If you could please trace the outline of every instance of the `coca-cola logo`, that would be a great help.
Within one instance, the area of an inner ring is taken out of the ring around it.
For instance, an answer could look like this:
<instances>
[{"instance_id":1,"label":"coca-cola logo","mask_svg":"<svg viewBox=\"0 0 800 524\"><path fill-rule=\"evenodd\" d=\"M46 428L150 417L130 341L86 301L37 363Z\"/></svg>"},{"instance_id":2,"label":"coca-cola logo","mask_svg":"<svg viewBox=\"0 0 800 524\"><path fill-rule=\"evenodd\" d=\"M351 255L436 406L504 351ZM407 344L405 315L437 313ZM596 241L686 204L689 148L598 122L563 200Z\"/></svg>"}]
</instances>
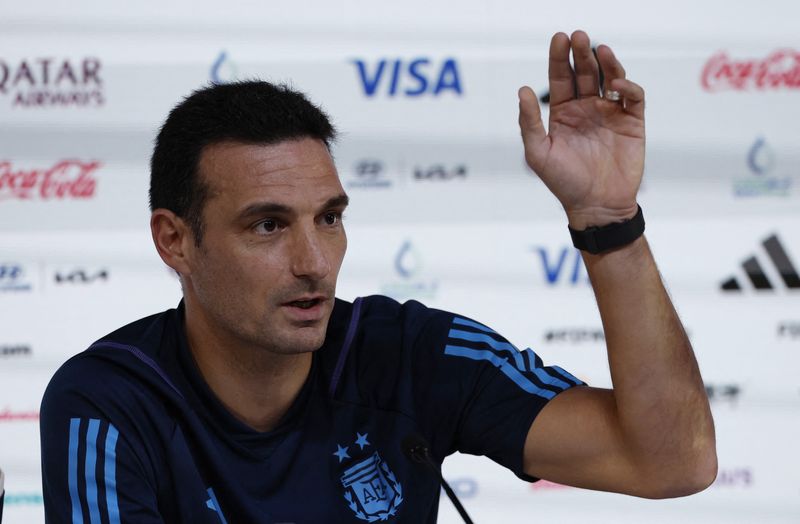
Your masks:
<instances>
[{"instance_id":1,"label":"coca-cola logo","mask_svg":"<svg viewBox=\"0 0 800 524\"><path fill-rule=\"evenodd\" d=\"M22 421L39 421L39 412L34 410L26 411L12 411L10 408L6 407L2 410L0 410L0 422L9 421L7 422Z\"/></svg>"},{"instance_id":2,"label":"coca-cola logo","mask_svg":"<svg viewBox=\"0 0 800 524\"><path fill-rule=\"evenodd\" d=\"M84 199L93 198L98 183L93 174L102 164L97 161L91 161L85 162L73 159L67 159L57 162L53 167L42 169L33 169L15 168L10 161L0 161L0 200L9 199L31 200L36 199L48 200L53 199Z\"/></svg>"},{"instance_id":3,"label":"coca-cola logo","mask_svg":"<svg viewBox=\"0 0 800 524\"><path fill-rule=\"evenodd\" d=\"M571 486L556 483L551 481L543 480L539 480L538 482L534 482L529 485L531 490L535 491L546 490L553 490L572 489Z\"/></svg>"},{"instance_id":4,"label":"coca-cola logo","mask_svg":"<svg viewBox=\"0 0 800 524\"><path fill-rule=\"evenodd\" d=\"M99 59L90 57L74 60L64 58L58 59L51 57L40 57L12 62L0 59L0 94L12 96L12 107L68 106L87 107L97 107L105 103L100 72L102 63Z\"/></svg>"},{"instance_id":5,"label":"coca-cola logo","mask_svg":"<svg viewBox=\"0 0 800 524\"><path fill-rule=\"evenodd\" d=\"M726 52L722 51L712 56L704 66L701 78L702 87L707 91L714 92L726 90L759 90L800 89L800 51L788 49L782 49L773 52L763 59L748 59L738 60L730 58Z\"/></svg>"}]
</instances>

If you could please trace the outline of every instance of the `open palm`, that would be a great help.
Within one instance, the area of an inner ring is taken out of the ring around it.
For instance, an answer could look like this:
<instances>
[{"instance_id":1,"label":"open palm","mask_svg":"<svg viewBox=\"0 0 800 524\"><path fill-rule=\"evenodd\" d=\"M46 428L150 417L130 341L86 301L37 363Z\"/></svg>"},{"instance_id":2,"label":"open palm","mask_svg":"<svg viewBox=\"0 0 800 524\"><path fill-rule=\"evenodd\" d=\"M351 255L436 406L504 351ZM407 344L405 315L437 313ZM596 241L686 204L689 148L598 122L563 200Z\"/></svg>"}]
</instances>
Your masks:
<instances>
[{"instance_id":1,"label":"open palm","mask_svg":"<svg viewBox=\"0 0 800 524\"><path fill-rule=\"evenodd\" d=\"M563 33L556 34L551 41L549 74L550 84L550 109L549 134L544 128L536 95L527 86L520 90L520 123L527 162L559 200L567 212L572 227L576 229L603 225L632 217L637 211L636 197L643 173L645 141L644 122L644 92L637 84L625 79L624 69L607 46L598 47L599 66L591 50L588 36L583 31L576 31L571 38ZM618 91L622 98L618 102L600 96L599 71L602 65L605 78L604 92ZM570 47L573 54L575 70L569 64Z\"/></svg>"}]
</instances>

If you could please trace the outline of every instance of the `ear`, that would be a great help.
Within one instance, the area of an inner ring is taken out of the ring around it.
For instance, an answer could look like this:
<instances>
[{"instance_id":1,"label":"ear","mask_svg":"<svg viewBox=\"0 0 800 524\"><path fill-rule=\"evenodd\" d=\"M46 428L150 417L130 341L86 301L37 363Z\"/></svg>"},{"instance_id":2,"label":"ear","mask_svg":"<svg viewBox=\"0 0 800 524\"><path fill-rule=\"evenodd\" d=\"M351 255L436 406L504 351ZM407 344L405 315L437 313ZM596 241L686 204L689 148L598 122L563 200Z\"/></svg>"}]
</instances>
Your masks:
<instances>
[{"instance_id":1,"label":"ear","mask_svg":"<svg viewBox=\"0 0 800 524\"><path fill-rule=\"evenodd\" d=\"M170 210L160 208L152 211L150 223L152 238L159 255L166 265L182 275L187 275L191 273L191 255L195 246L193 233L185 221Z\"/></svg>"}]
</instances>

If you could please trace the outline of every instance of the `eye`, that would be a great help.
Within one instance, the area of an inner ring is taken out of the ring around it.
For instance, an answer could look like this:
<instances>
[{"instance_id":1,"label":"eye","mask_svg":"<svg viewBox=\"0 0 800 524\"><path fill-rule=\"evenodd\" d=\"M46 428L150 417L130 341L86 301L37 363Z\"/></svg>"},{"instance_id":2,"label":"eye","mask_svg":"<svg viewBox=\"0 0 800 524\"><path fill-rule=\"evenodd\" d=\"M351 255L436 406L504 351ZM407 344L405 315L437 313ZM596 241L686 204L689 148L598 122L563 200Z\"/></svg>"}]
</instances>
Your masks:
<instances>
[{"instance_id":1,"label":"eye","mask_svg":"<svg viewBox=\"0 0 800 524\"><path fill-rule=\"evenodd\" d=\"M274 219L266 219L256 224L255 228L258 233L271 233L275 232L278 228L278 222Z\"/></svg>"},{"instance_id":2,"label":"eye","mask_svg":"<svg viewBox=\"0 0 800 524\"><path fill-rule=\"evenodd\" d=\"M337 225L341 221L342 215L341 213L333 212L329 212L324 215L324 220L327 225Z\"/></svg>"}]
</instances>

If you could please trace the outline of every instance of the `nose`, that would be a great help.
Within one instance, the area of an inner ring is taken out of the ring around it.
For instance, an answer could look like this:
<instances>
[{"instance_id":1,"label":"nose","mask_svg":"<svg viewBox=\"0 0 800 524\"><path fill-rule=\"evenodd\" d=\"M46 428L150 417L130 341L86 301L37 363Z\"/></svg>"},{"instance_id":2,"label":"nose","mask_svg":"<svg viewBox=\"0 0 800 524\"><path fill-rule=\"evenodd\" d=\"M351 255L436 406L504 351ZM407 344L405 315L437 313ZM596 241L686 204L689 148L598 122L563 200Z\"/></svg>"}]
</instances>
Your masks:
<instances>
[{"instance_id":1,"label":"nose","mask_svg":"<svg viewBox=\"0 0 800 524\"><path fill-rule=\"evenodd\" d=\"M291 267L293 274L299 278L305 278L313 280L320 280L327 276L331 269L328 255L326 250L326 246L319 233L314 226L296 229L292 244Z\"/></svg>"}]
</instances>

